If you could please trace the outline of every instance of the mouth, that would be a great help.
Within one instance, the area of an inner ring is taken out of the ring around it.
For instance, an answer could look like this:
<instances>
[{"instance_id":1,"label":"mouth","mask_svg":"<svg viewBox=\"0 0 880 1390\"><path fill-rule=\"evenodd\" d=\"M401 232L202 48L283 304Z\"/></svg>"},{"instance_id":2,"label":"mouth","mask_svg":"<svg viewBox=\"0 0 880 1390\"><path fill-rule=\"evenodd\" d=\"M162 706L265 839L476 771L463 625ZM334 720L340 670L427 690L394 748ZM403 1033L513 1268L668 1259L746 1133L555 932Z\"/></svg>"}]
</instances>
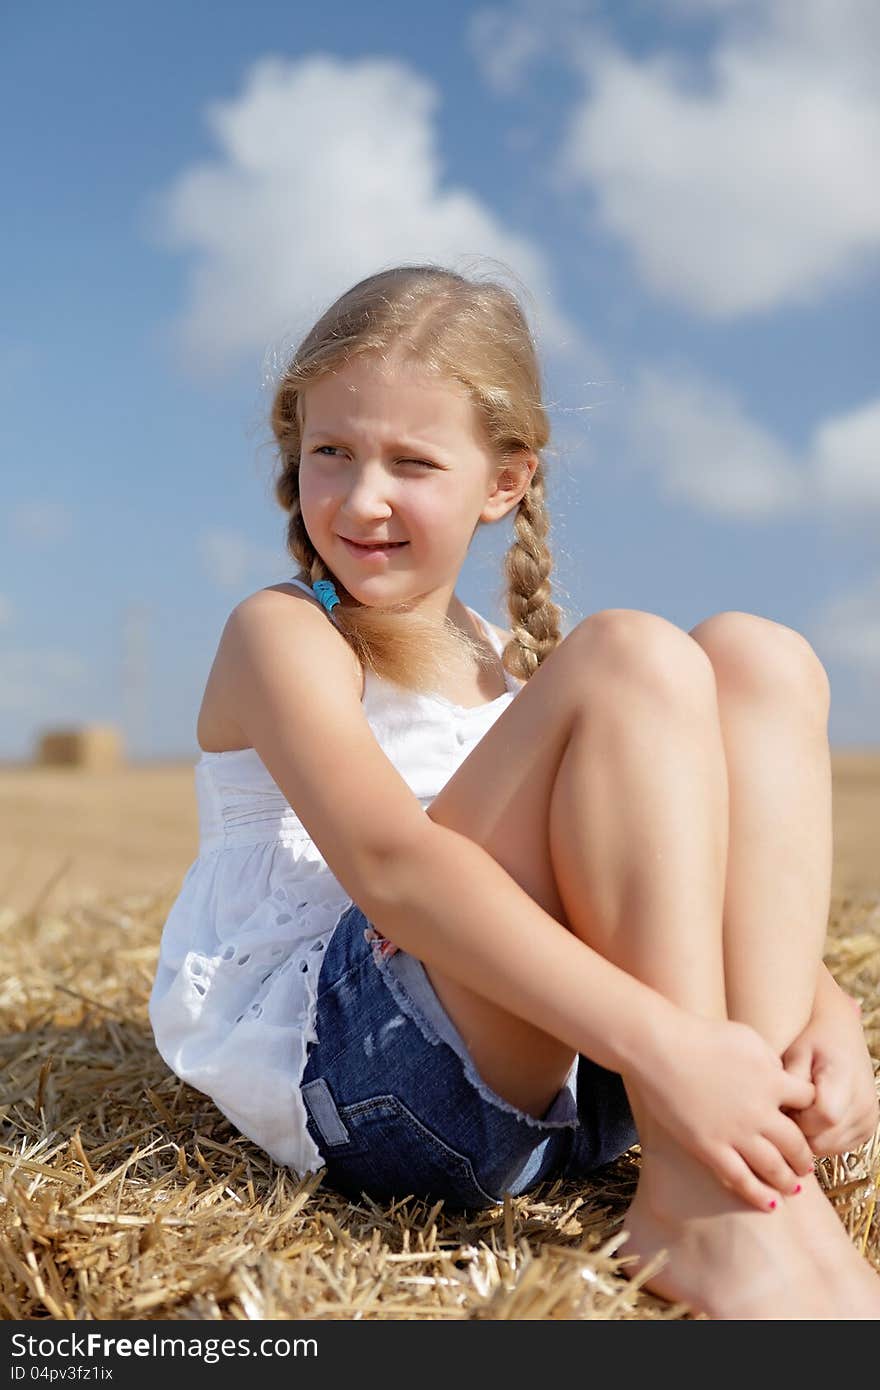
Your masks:
<instances>
[{"instance_id":1,"label":"mouth","mask_svg":"<svg viewBox=\"0 0 880 1390\"><path fill-rule=\"evenodd\" d=\"M374 543L363 544L352 541L344 537L339 537L351 552L361 557L389 553L408 544L407 542L383 543Z\"/></svg>"}]
</instances>

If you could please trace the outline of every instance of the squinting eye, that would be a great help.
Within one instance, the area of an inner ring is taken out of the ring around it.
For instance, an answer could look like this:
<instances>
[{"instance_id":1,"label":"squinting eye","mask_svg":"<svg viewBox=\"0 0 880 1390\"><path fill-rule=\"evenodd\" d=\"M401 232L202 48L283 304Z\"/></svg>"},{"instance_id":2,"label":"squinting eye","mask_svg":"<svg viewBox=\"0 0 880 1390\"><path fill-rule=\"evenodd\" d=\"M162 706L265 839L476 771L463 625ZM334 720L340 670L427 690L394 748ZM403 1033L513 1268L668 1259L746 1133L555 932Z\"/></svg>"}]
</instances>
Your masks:
<instances>
[{"instance_id":1,"label":"squinting eye","mask_svg":"<svg viewBox=\"0 0 880 1390\"><path fill-rule=\"evenodd\" d=\"M414 459L404 459L398 461L417 464L423 467L430 468L434 468L437 466L427 461ZM328 450L334 453L338 451L336 446L318 446L312 451L318 455L324 450Z\"/></svg>"}]
</instances>

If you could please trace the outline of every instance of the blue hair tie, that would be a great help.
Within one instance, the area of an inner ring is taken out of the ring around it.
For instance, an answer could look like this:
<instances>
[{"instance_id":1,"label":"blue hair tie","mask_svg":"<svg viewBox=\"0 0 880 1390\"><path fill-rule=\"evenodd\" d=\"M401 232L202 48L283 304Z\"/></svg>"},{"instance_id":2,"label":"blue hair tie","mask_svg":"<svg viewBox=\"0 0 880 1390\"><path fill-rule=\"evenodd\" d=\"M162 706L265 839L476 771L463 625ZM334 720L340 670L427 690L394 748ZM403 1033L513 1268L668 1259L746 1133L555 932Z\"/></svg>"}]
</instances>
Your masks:
<instances>
[{"instance_id":1,"label":"blue hair tie","mask_svg":"<svg viewBox=\"0 0 880 1390\"><path fill-rule=\"evenodd\" d=\"M333 582L328 579L319 580L312 584L312 588L317 597L329 614L334 606L340 604L340 600Z\"/></svg>"}]
</instances>

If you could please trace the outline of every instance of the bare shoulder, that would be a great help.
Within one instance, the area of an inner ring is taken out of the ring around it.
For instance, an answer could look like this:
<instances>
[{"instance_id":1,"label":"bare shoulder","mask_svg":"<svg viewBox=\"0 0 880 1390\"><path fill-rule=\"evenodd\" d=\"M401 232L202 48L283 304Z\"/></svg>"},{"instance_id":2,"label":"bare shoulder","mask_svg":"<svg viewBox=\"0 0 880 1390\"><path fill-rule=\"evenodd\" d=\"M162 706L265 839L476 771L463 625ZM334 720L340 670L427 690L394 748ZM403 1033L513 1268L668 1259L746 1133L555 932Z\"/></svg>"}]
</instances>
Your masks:
<instances>
[{"instance_id":1,"label":"bare shoulder","mask_svg":"<svg viewBox=\"0 0 880 1390\"><path fill-rule=\"evenodd\" d=\"M295 633L305 662L314 658L326 664L328 653L332 652L333 677L343 676L346 666L358 701L363 698L364 684L363 671L355 654L318 599L294 585L282 582L261 589L242 600L230 616L237 615L237 621L231 630L240 632L254 622L262 628L277 629L280 640L289 640L291 633Z\"/></svg>"},{"instance_id":2,"label":"bare shoulder","mask_svg":"<svg viewBox=\"0 0 880 1390\"><path fill-rule=\"evenodd\" d=\"M303 598L273 586L248 596L229 614L218 654L227 709L243 735L242 747L253 749L343 887L367 912L393 888L392 868L409 864L412 848L424 838L427 819L418 799L379 745L360 698L360 673L353 652L324 609L303 592Z\"/></svg>"},{"instance_id":3,"label":"bare shoulder","mask_svg":"<svg viewBox=\"0 0 880 1390\"><path fill-rule=\"evenodd\" d=\"M252 746L240 708L248 697L244 678L249 659L260 649L268 658L274 650L280 655L294 645L303 667L320 668L337 687L349 690L359 703L363 696L363 673L356 656L318 601L293 585L278 584L257 591L241 601L228 615L207 681L197 723L197 741L203 751L225 751Z\"/></svg>"}]
</instances>

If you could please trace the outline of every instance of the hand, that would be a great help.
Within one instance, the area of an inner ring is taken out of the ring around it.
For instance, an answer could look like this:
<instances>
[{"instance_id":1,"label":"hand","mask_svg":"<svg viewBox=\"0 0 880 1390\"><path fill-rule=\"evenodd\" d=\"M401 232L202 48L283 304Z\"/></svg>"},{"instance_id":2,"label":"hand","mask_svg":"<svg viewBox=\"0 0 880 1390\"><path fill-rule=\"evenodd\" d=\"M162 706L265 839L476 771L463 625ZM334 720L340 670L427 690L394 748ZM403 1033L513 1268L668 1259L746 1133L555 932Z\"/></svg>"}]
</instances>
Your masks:
<instances>
[{"instance_id":1,"label":"hand","mask_svg":"<svg viewBox=\"0 0 880 1390\"><path fill-rule=\"evenodd\" d=\"M862 1029L858 1001L838 988L833 991L824 991L806 1027L793 1041L781 1059L789 1074L813 1081L816 1091L814 1102L793 1117L816 1155L824 1156L852 1151L868 1141L875 1132L880 1114L872 1064Z\"/></svg>"},{"instance_id":2,"label":"hand","mask_svg":"<svg viewBox=\"0 0 880 1390\"><path fill-rule=\"evenodd\" d=\"M771 1202L793 1192L800 1178L813 1171L813 1154L797 1122L780 1107L799 1110L814 1104L815 1087L809 1079L785 1070L780 1058L756 1030L738 1021L707 1019L676 1008L675 1019L638 1068L636 1082L655 1123L710 1169L723 1185L760 1210L769 1210Z\"/></svg>"}]
</instances>

